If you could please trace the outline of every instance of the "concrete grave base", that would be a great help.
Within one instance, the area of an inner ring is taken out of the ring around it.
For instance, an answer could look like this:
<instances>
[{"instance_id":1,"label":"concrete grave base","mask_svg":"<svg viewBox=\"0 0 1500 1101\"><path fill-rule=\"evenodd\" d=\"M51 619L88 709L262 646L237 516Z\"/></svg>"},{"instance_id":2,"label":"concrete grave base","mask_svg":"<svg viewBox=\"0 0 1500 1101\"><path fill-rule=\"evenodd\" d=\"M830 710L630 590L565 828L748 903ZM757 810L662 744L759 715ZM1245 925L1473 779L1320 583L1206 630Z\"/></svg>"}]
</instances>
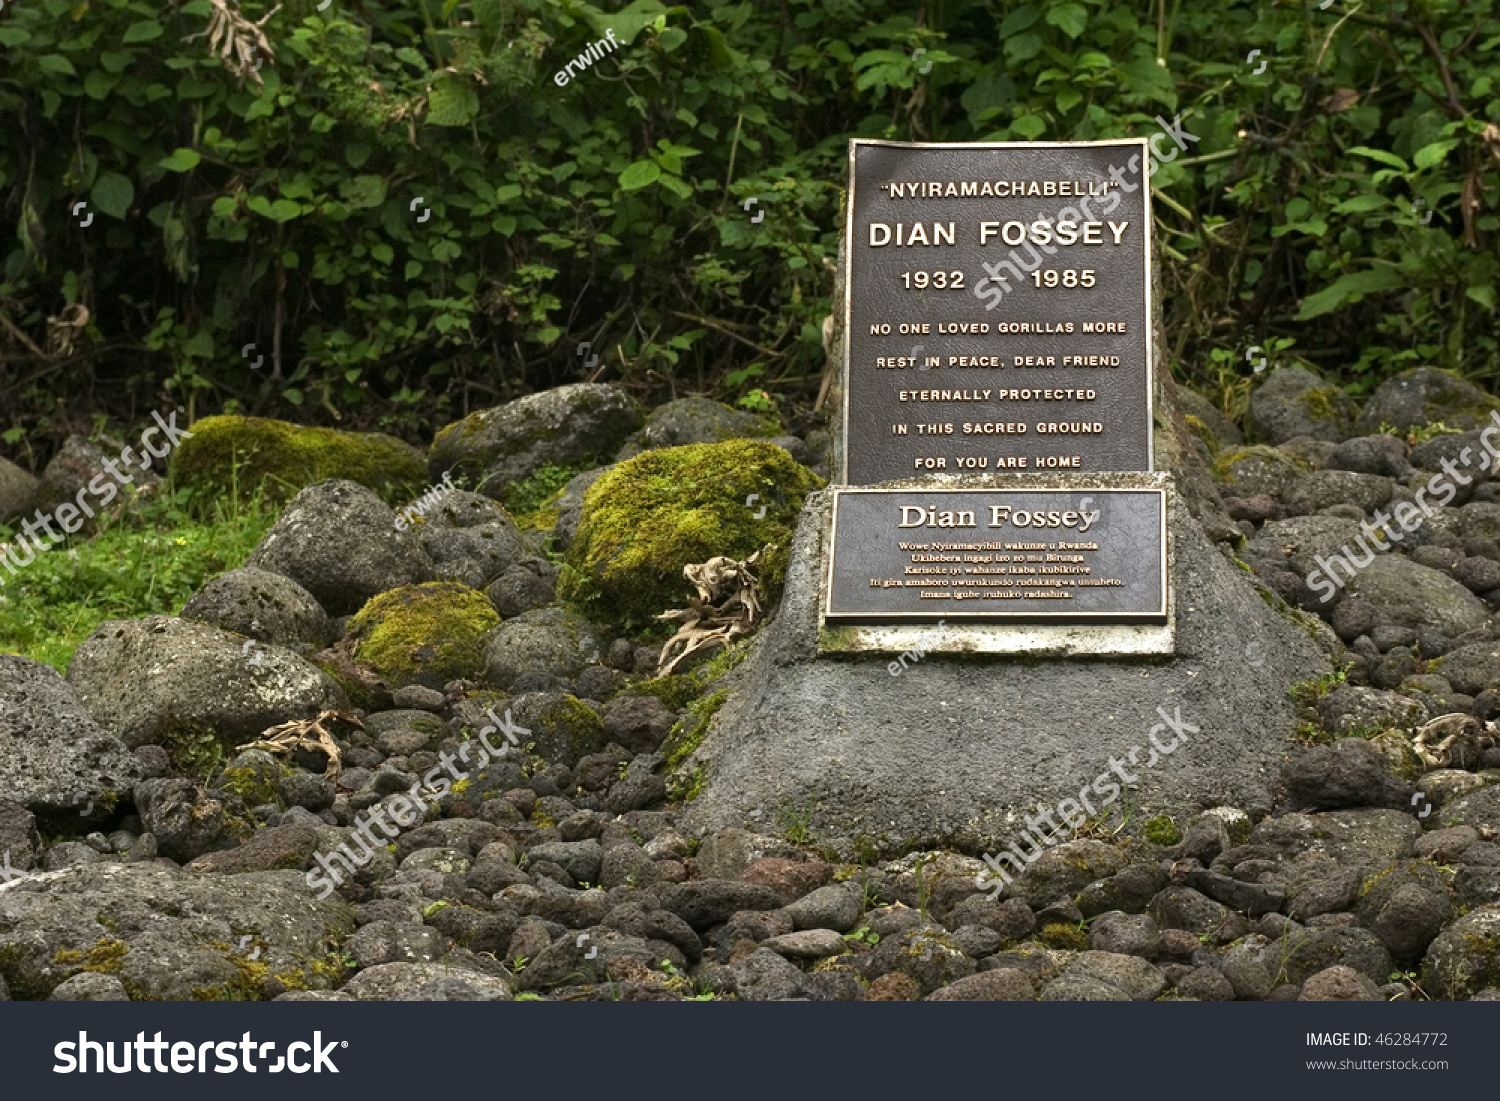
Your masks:
<instances>
[{"instance_id":1,"label":"concrete grave base","mask_svg":"<svg viewBox=\"0 0 1500 1101\"><path fill-rule=\"evenodd\" d=\"M903 668L886 653L829 651L820 635L819 613L829 515L829 493L809 496L796 533L781 607L729 681L730 692L698 748L679 766L679 780L702 779L701 793L686 806L687 825L703 832L737 826L775 833L778 815L810 813L811 835L849 859L942 845L979 854L1012 843L1039 806L1067 799L1088 804L1056 837L1064 841L1084 818L1130 810L1134 823L1155 812L1183 814L1225 803L1253 812L1268 812L1298 718L1287 688L1332 669L1311 632L1267 601L1238 566L1212 545L1175 492L1169 492L1170 575L1175 606L1175 648L1171 654L1102 657L932 652ZM1076 813L1065 803L1058 816Z\"/></svg>"}]
</instances>

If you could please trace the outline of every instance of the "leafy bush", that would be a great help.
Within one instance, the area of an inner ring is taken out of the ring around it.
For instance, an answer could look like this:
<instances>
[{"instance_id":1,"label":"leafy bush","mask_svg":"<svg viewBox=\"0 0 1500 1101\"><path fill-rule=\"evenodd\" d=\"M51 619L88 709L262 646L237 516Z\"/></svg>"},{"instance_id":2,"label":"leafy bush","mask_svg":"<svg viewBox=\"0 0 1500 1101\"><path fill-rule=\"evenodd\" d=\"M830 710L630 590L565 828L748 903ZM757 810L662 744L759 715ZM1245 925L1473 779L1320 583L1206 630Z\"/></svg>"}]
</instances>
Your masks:
<instances>
[{"instance_id":1,"label":"leafy bush","mask_svg":"<svg viewBox=\"0 0 1500 1101\"><path fill-rule=\"evenodd\" d=\"M1495 0L1371 0L1363 5L1202 0L954 0L938 5L862 0L706 1L690 8L643 0L609 12L578 0L339 0L321 13L313 0L195 0L162 6L138 0L25 0L0 16L0 187L16 238L0 269L0 398L11 419L8 444L58 438L100 407L120 416L165 394L201 413L231 411L381 427L415 441L477 405L596 373L656 398L686 389L805 417L822 373L821 322L829 310L848 137L945 140L1087 139L1150 133L1174 119L1199 140L1154 176L1171 360L1181 378L1231 391L1250 373L1240 348L1269 342L1362 390L1404 366L1427 362L1493 381L1500 106L1489 57L1500 40ZM609 29L624 46L565 70Z\"/></svg>"}]
</instances>

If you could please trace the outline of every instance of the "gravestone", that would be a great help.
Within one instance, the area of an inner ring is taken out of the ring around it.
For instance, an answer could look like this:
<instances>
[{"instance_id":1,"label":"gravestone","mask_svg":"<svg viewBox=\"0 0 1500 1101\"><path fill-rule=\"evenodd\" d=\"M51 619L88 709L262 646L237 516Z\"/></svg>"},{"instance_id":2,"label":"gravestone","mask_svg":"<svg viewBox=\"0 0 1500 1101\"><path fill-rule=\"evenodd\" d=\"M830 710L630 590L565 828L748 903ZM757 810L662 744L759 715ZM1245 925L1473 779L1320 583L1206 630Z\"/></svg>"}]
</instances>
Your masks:
<instances>
[{"instance_id":1,"label":"gravestone","mask_svg":"<svg viewBox=\"0 0 1500 1101\"><path fill-rule=\"evenodd\" d=\"M1092 654L1172 652L1173 633L1167 561L1167 482L1131 487L1092 478L1039 490L1035 475L1152 472L1153 396L1149 188L1139 178L1146 142L920 145L855 139L851 144L844 260L841 469L850 488L835 489L824 624L843 628L828 644L837 650L904 650L921 637L935 650L1018 652L1040 649ZM851 487L924 475L974 487L919 492ZM935 620L976 627L933 636L909 624ZM992 473L1004 492L978 488L978 478Z\"/></svg>"},{"instance_id":2,"label":"gravestone","mask_svg":"<svg viewBox=\"0 0 1500 1101\"><path fill-rule=\"evenodd\" d=\"M1287 686L1327 671L1327 634L1258 588L1209 536L1233 536L1161 374L1145 142L914 144L860 140L850 143L850 189L830 354L836 377L835 483L805 501L778 610L727 682L732 691L677 777L702 792L685 810L697 829L771 827L778 807L810 813L814 836L845 856L945 845L978 853L1004 845L1034 806L1100 790L1106 774L1118 776L1136 807L1184 812L1224 803L1266 811L1298 717ZM1181 736L1169 745L1157 738L1169 726Z\"/></svg>"}]
</instances>

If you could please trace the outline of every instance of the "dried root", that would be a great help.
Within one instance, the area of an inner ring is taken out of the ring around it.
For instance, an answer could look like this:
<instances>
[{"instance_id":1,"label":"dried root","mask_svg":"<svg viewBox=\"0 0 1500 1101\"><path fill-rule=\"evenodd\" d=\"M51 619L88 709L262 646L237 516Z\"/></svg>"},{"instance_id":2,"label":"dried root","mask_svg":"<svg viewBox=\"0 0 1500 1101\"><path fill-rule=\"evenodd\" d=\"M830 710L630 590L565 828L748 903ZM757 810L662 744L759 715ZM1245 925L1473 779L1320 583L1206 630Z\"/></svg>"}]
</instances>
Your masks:
<instances>
[{"instance_id":1,"label":"dried root","mask_svg":"<svg viewBox=\"0 0 1500 1101\"><path fill-rule=\"evenodd\" d=\"M720 648L726 648L737 638L750 634L763 616L760 587L750 568L773 546L769 545L742 562L721 555L701 564L690 564L684 567L684 575L697 591L697 596L688 600L688 609L668 610L655 618L680 622L677 633L665 644L660 655L658 675L667 675L679 668L688 658Z\"/></svg>"}]
</instances>

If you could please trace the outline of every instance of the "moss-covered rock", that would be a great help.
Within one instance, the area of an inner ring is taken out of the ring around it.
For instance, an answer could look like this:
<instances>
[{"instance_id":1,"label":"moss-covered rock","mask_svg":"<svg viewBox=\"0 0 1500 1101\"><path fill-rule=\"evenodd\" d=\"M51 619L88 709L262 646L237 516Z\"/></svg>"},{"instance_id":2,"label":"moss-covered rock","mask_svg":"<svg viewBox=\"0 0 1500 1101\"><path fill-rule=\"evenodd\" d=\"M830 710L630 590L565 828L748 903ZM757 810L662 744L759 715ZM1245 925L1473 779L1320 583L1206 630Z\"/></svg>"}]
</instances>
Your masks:
<instances>
[{"instance_id":1,"label":"moss-covered rock","mask_svg":"<svg viewBox=\"0 0 1500 1101\"><path fill-rule=\"evenodd\" d=\"M419 493L426 483L426 467L421 452L392 436L376 433L353 433L322 427L305 427L277 420L239 416L211 416L191 424L192 437L184 440L172 457L172 471L179 484L199 486L223 495L234 489L245 495L263 484L268 497L285 500L302 488L332 479L352 480L392 499Z\"/></svg>"},{"instance_id":2,"label":"moss-covered rock","mask_svg":"<svg viewBox=\"0 0 1500 1101\"><path fill-rule=\"evenodd\" d=\"M1286 490L1305 473L1304 468L1289 456L1276 448L1264 446L1235 447L1222 451L1215 458L1212 473L1215 481L1226 495L1248 497L1263 493L1278 496Z\"/></svg>"},{"instance_id":3,"label":"moss-covered rock","mask_svg":"<svg viewBox=\"0 0 1500 1101\"><path fill-rule=\"evenodd\" d=\"M350 632L356 640L354 654L357 660L371 664L394 688L417 684L439 690L451 680L475 674L482 664L482 639L501 619L486 595L455 582L430 582L396 589L373 598L350 621Z\"/></svg>"},{"instance_id":4,"label":"moss-covered rock","mask_svg":"<svg viewBox=\"0 0 1500 1101\"><path fill-rule=\"evenodd\" d=\"M822 481L776 445L760 440L740 439L649 451L614 467L588 490L578 532L570 547L557 592L562 599L581 603L604 616L643 625L665 609L682 606L691 591L683 575L684 566L721 555L743 560L770 543L775 547L760 559L758 572L769 606L778 599L787 564L792 531L805 496L819 487Z\"/></svg>"}]
</instances>

